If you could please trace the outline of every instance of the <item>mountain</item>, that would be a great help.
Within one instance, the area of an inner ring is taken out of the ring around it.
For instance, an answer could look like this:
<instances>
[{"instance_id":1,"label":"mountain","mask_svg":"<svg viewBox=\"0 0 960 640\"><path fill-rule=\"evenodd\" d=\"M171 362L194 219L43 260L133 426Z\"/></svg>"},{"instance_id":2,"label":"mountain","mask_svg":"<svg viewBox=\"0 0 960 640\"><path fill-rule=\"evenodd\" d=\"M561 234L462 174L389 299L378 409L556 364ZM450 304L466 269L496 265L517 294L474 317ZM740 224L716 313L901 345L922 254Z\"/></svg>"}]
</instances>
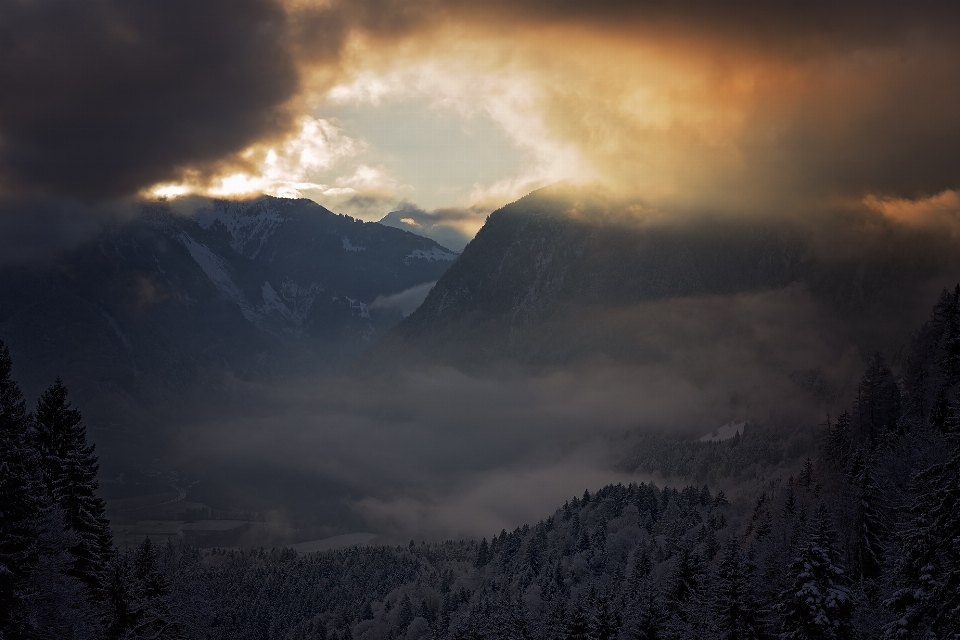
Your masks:
<instances>
[{"instance_id":1,"label":"mountain","mask_svg":"<svg viewBox=\"0 0 960 640\"><path fill-rule=\"evenodd\" d=\"M569 363L599 357L620 361L647 362L667 358L664 341L689 342L694 336L719 331L723 313L744 325L737 330L754 332L756 324L745 318L751 313L763 316L760 306L780 306L766 314L781 323L804 314L819 317L815 324L845 341L855 333L858 350L887 349L921 321L927 300L940 288L954 282L959 268L953 241L925 238L921 232L843 214L807 219L690 215L675 219L657 217L589 191L555 187L539 190L492 213L484 226L415 312L398 324L369 355L369 367L376 368L390 361L440 362L461 367L483 367L503 361L542 365Z\"/></svg>"},{"instance_id":2,"label":"mountain","mask_svg":"<svg viewBox=\"0 0 960 640\"><path fill-rule=\"evenodd\" d=\"M462 222L461 218L472 219L476 214L465 215L470 211L456 210L456 214L448 210L444 216L439 216L410 205L402 209L390 212L379 220L380 224L412 232L432 239L444 246L460 252L471 240L471 236L455 223Z\"/></svg>"},{"instance_id":3,"label":"mountain","mask_svg":"<svg viewBox=\"0 0 960 640\"><path fill-rule=\"evenodd\" d=\"M437 279L458 256L431 240L407 232L335 214L310 201L263 197L248 201L207 201L182 215L163 203L145 205L136 219L110 227L86 244L44 264L21 264L0 269L0 335L13 353L27 397L34 397L59 374L82 406L97 442L128 439L149 430L136 425L144 421L162 421L163 414L218 390L231 378L275 380L294 373L334 372L346 365L402 317L400 310L370 303Z\"/></svg>"}]
</instances>

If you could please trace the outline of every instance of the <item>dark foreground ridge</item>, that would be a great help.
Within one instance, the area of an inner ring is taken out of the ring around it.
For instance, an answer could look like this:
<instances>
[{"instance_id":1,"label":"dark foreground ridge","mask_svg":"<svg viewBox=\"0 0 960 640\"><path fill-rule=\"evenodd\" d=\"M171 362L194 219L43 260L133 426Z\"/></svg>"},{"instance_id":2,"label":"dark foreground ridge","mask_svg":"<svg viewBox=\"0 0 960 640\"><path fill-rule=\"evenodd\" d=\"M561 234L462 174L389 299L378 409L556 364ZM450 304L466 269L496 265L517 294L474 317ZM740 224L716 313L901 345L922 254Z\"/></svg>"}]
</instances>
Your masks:
<instances>
[{"instance_id":1,"label":"dark foreground ridge","mask_svg":"<svg viewBox=\"0 0 960 640\"><path fill-rule=\"evenodd\" d=\"M708 487L660 488L652 484L611 485L569 501L547 519L484 540L368 547L300 555L290 549L197 551L185 545L158 548L147 539L134 550L113 550L95 490L96 459L60 382L50 388L30 415L11 376L7 350L0 347L0 493L0 622L4 638L267 638L304 639L531 638L950 638L960 633L960 424L960 285L952 292L944 291L929 321L916 333L899 385L879 354L869 363L852 409L824 426L820 457L807 462L797 476L739 491L730 498ZM714 446L739 447L738 438Z\"/></svg>"}]
</instances>

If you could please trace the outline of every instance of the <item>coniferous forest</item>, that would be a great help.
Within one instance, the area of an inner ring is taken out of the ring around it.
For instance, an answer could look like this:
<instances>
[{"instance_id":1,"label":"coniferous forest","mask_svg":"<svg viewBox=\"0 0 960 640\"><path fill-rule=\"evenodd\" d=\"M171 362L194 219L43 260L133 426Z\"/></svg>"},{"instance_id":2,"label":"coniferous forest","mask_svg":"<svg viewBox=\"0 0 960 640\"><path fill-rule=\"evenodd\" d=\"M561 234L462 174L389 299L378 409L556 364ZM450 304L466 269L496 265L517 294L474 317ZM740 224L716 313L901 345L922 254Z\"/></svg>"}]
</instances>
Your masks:
<instances>
[{"instance_id":1,"label":"coniferous forest","mask_svg":"<svg viewBox=\"0 0 960 640\"><path fill-rule=\"evenodd\" d=\"M399 638L634 639L675 638L960 638L960 288L943 292L930 318L915 334L900 375L895 377L879 353L870 360L849 410L826 423L819 433L818 455L807 460L798 474L729 497L708 486L610 485L569 500L546 519L486 539L360 547L308 554L287 549L199 550L183 544L156 545L148 538L136 548L117 550L97 490L98 457L60 379L30 408L11 375L12 363L7 347L0 348L0 638L69 638L378 639ZM748 447L750 432L741 437L703 447Z\"/></svg>"}]
</instances>

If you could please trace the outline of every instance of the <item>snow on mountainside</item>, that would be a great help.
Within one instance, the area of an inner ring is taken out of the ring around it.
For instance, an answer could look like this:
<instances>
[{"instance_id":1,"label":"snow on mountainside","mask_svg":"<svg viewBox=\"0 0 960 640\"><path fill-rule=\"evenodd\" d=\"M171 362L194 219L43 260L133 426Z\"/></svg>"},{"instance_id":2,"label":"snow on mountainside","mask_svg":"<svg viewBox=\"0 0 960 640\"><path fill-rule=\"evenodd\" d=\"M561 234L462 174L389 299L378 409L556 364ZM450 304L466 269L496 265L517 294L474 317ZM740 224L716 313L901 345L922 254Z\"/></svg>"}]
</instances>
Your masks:
<instances>
[{"instance_id":1,"label":"snow on mountainside","mask_svg":"<svg viewBox=\"0 0 960 640\"><path fill-rule=\"evenodd\" d=\"M742 436L745 425L745 421L732 421L699 438L698 442L719 442L734 438L738 435Z\"/></svg>"},{"instance_id":2,"label":"snow on mountainside","mask_svg":"<svg viewBox=\"0 0 960 640\"><path fill-rule=\"evenodd\" d=\"M202 209L195 214L194 218L202 229L209 229L215 222L222 225L229 231L231 239L230 245L236 253L256 257L263 245L277 228L288 219L278 213L275 203L269 200L260 200L253 203L244 203L232 201L215 201L212 208ZM252 246L252 251L247 249Z\"/></svg>"},{"instance_id":3,"label":"snow on mountainside","mask_svg":"<svg viewBox=\"0 0 960 640\"><path fill-rule=\"evenodd\" d=\"M342 307L349 316L362 321L371 319L366 304L379 297L395 294L393 283L381 282L383 290L371 291L356 290L337 281L352 260L358 270L366 271L384 260L392 261L402 255L396 251L401 245L413 250L403 254L403 269L418 279L415 273L434 274L441 265L429 266L434 262L452 262L458 256L429 240L334 214L311 202L262 197L248 202L213 201L180 220L161 215L158 228L182 244L223 297L234 302L246 320L262 330L273 333L302 335L310 326L311 314L319 292L328 292L331 303ZM364 326L360 332L367 337L378 334L372 326ZM358 260L360 252L367 252L369 243L372 252ZM388 277L393 268L386 268L379 275ZM299 258L291 263L289 256L299 254ZM383 236L395 241L385 245ZM303 251L307 244L312 251Z\"/></svg>"},{"instance_id":4,"label":"snow on mountainside","mask_svg":"<svg viewBox=\"0 0 960 640\"><path fill-rule=\"evenodd\" d=\"M457 258L457 254L443 250L439 247L432 247L430 250L426 251L420 249L414 250L411 254L407 256L407 260L414 259L423 259L431 261L438 260L451 262Z\"/></svg>"},{"instance_id":5,"label":"snow on mountainside","mask_svg":"<svg viewBox=\"0 0 960 640\"><path fill-rule=\"evenodd\" d=\"M244 317L250 322L254 322L258 319L259 315L251 306L240 289L233 281L230 274L230 268L226 261L216 255L206 246L199 243L185 233L181 233L178 237L193 258L217 289L229 299L236 303Z\"/></svg>"}]
</instances>

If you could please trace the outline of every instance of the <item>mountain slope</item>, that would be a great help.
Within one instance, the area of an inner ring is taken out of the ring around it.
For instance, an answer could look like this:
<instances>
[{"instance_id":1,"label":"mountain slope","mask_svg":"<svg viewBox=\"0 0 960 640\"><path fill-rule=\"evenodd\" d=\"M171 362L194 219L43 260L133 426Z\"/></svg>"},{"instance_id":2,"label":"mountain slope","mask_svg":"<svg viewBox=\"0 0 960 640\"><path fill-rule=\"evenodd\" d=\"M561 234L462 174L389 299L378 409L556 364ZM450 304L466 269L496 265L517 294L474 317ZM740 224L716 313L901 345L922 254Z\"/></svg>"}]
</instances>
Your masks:
<instances>
[{"instance_id":1,"label":"mountain slope","mask_svg":"<svg viewBox=\"0 0 960 640\"><path fill-rule=\"evenodd\" d=\"M146 206L138 219L106 230L92 241L47 264L8 267L0 271L0 333L13 353L29 397L61 374L85 409L95 435L114 430L131 434L135 423L191 399L202 398L226 378L273 379L297 372L333 372L349 362L401 317L398 310L369 308L372 301L437 279L457 256L430 240L391 228L334 214L310 201L263 198L242 202L216 201L182 216L163 204Z\"/></svg>"},{"instance_id":2,"label":"mountain slope","mask_svg":"<svg viewBox=\"0 0 960 640\"><path fill-rule=\"evenodd\" d=\"M664 314L679 313L669 305L686 304L682 322L718 311L704 306L759 295L765 305L772 292L782 292L778 305L803 305L806 313L823 313L821 325L850 335L852 331L835 323L879 320L858 333L864 349L888 346L892 336L915 325L923 312L923 301L954 277L958 266L946 243L922 245L915 233L894 229L860 235L859 221L831 220L812 222L702 216L673 221L626 213L599 197L562 188L549 188L534 193L489 215L488 221L452 268L444 274L419 308L390 332L371 355L372 367L393 360L439 361L458 366L484 366L500 360L553 364L597 356L629 360L659 358L656 340L642 335L644 329L667 323ZM843 245L847 236L864 243L876 241L882 244L862 253ZM798 308L778 311L784 319Z\"/></svg>"}]
</instances>

